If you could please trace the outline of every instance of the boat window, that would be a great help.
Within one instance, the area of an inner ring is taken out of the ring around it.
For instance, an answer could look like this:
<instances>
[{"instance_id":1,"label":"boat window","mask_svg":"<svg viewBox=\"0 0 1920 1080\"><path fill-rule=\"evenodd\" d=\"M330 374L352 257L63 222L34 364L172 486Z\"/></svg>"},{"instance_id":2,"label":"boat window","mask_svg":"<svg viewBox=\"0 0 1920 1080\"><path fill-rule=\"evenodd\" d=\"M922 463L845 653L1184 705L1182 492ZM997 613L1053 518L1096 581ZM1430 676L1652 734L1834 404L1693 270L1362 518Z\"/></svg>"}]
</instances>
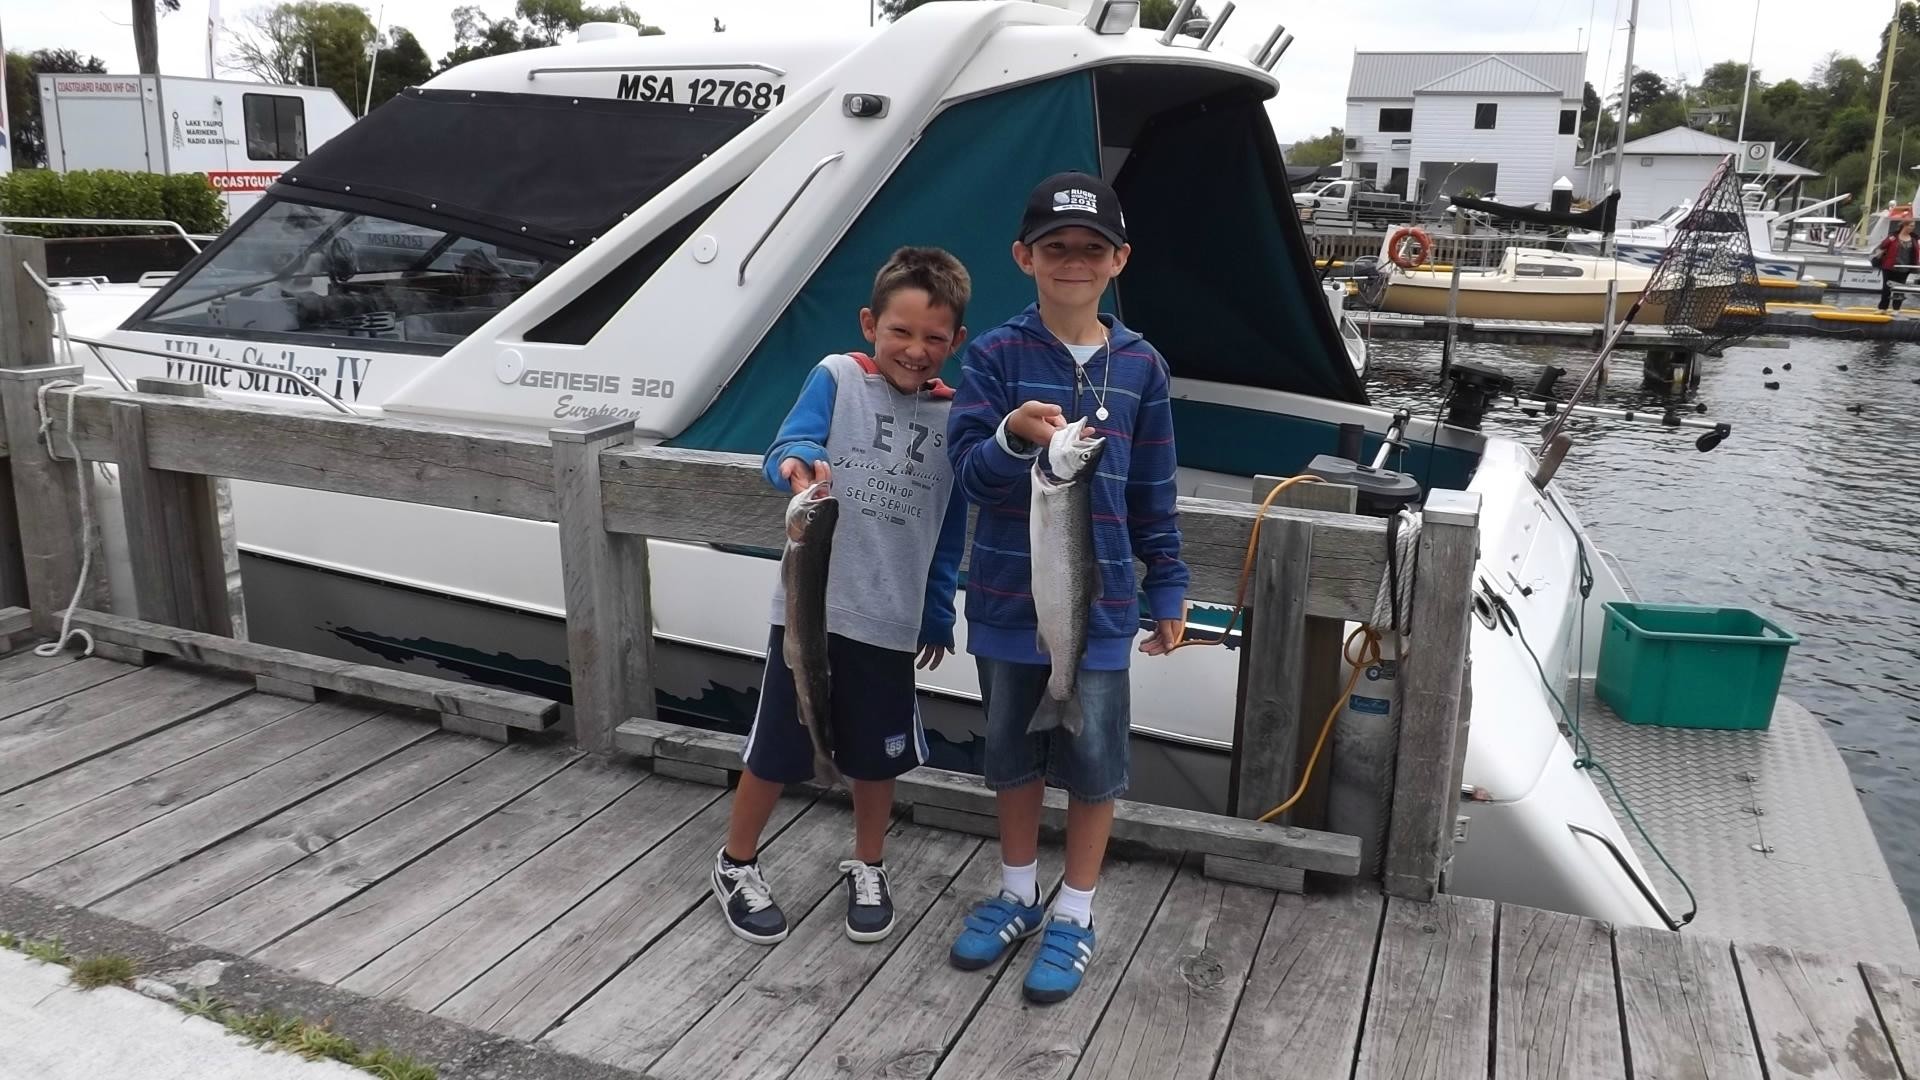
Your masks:
<instances>
[{"instance_id":1,"label":"boat window","mask_svg":"<svg viewBox=\"0 0 1920 1080\"><path fill-rule=\"evenodd\" d=\"M294 95L242 94L244 121L248 157L253 160L293 161L304 158L308 152L303 101Z\"/></svg>"},{"instance_id":2,"label":"boat window","mask_svg":"<svg viewBox=\"0 0 1920 1080\"><path fill-rule=\"evenodd\" d=\"M276 199L233 231L203 264L172 282L134 321L145 328L293 341L354 339L369 346L442 353L522 294L554 266L557 260L442 228L416 225L372 214Z\"/></svg>"}]
</instances>

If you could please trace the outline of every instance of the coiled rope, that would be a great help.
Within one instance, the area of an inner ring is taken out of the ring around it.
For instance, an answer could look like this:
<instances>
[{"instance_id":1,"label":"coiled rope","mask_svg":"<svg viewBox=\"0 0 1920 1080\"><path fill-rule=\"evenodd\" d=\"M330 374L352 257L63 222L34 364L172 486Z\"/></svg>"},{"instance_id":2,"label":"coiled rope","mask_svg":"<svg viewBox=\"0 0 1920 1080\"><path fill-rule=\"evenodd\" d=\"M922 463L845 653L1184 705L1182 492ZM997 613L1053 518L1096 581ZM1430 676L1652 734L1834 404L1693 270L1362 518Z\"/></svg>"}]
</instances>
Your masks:
<instances>
[{"instance_id":1,"label":"coiled rope","mask_svg":"<svg viewBox=\"0 0 1920 1080\"><path fill-rule=\"evenodd\" d=\"M40 419L38 434L52 460L73 462L76 492L80 508L82 558L73 593L62 617L59 636L53 641L35 647L34 654L49 658L62 652L70 639L77 637L83 641L82 656L91 656L94 650L94 640L88 630L73 628L72 621L90 577L97 530L87 481L88 471L87 464L79 452L74 433L75 405L79 394L94 389L88 385L67 380L51 380L38 387L36 393ZM64 459L55 451L52 438L53 418L47 403L48 392L60 388L73 388L65 401L65 439L69 455Z\"/></svg>"}]
</instances>

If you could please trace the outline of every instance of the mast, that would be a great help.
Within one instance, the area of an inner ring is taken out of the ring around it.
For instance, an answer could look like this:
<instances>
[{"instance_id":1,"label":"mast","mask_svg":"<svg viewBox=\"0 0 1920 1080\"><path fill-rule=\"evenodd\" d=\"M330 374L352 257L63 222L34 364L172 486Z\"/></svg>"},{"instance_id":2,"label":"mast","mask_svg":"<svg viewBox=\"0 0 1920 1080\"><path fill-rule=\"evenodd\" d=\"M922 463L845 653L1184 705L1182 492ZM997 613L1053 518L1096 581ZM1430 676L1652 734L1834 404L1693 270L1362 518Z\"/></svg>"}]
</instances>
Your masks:
<instances>
[{"instance_id":1,"label":"mast","mask_svg":"<svg viewBox=\"0 0 1920 1080\"><path fill-rule=\"evenodd\" d=\"M1869 161L1869 171L1865 193L1862 222L1863 227L1877 208L1877 184L1883 132L1891 85L1891 74L1897 47L1901 10L1904 6L1904 0L1895 0L1893 19L1889 27L1887 47L1883 64L1883 77L1879 104Z\"/></svg>"},{"instance_id":2,"label":"mast","mask_svg":"<svg viewBox=\"0 0 1920 1080\"><path fill-rule=\"evenodd\" d=\"M1744 142L1744 129L1753 75L1753 61L1755 48L1760 2L1755 0L1753 25L1750 40L1749 56L1746 67L1743 87L1742 102L1736 141Z\"/></svg>"},{"instance_id":3,"label":"mast","mask_svg":"<svg viewBox=\"0 0 1920 1080\"><path fill-rule=\"evenodd\" d=\"M1615 159L1615 191L1622 190L1624 177L1624 148L1627 138L1633 70L1633 57L1638 18L1639 0L1632 0L1629 19L1624 73L1619 115Z\"/></svg>"}]
</instances>

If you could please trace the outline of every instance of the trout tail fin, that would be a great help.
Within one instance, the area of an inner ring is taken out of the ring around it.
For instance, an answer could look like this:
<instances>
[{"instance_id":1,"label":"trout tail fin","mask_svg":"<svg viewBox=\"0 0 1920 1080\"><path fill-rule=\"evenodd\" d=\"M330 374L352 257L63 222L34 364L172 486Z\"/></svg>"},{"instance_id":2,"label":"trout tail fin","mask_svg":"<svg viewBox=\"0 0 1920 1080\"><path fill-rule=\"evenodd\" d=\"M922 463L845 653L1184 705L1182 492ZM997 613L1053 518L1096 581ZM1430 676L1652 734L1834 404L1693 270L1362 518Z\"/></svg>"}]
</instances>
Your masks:
<instances>
[{"instance_id":1,"label":"trout tail fin","mask_svg":"<svg viewBox=\"0 0 1920 1080\"><path fill-rule=\"evenodd\" d=\"M1084 728L1084 717L1079 693L1077 689L1063 699L1057 699L1049 693L1043 693L1027 730L1029 734L1044 732L1057 727L1065 729L1070 735L1078 736Z\"/></svg>"}]
</instances>

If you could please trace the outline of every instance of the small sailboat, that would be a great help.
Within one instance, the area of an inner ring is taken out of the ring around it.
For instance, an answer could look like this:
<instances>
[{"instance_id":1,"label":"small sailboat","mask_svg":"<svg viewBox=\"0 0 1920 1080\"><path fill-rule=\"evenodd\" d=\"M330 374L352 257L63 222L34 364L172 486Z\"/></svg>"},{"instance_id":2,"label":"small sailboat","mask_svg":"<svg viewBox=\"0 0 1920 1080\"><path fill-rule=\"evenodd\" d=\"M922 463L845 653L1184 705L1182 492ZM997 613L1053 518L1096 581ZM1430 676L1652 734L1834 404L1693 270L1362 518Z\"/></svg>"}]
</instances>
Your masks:
<instances>
[{"instance_id":1,"label":"small sailboat","mask_svg":"<svg viewBox=\"0 0 1920 1080\"><path fill-rule=\"evenodd\" d=\"M1538 248L1508 247L1499 266L1490 270L1461 272L1456 313L1463 318L1595 323L1607 321L1609 285L1617 282L1616 310L1622 310L1641 295L1651 278L1651 269L1631 262L1593 255L1579 255ZM1416 267L1409 269L1395 267L1380 308L1385 311L1405 314L1447 316L1452 282L1451 268Z\"/></svg>"}]
</instances>

